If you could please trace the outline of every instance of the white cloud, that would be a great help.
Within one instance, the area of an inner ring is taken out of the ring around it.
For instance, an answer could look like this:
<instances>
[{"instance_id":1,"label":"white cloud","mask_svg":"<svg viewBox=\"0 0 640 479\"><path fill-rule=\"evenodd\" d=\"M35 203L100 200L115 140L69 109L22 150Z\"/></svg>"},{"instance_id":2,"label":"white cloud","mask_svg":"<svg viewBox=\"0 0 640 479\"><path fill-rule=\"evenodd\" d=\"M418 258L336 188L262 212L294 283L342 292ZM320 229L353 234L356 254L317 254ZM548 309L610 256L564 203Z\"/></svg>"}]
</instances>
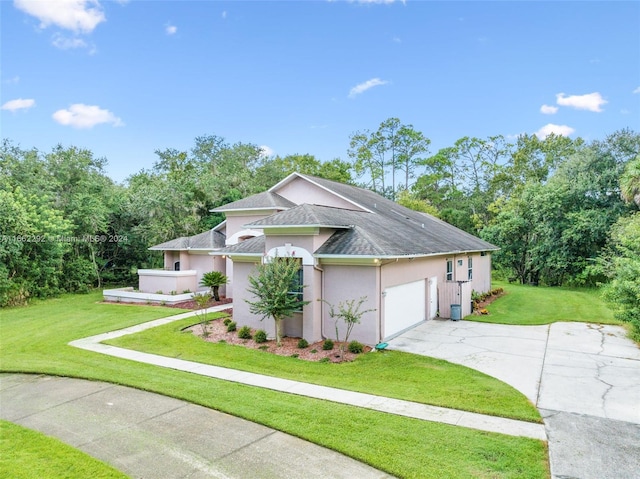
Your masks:
<instances>
[{"instance_id":1,"label":"white cloud","mask_svg":"<svg viewBox=\"0 0 640 479\"><path fill-rule=\"evenodd\" d=\"M49 0L45 1L41 0L14 0L15 7L40 20L40 28L46 28L52 25L78 33L89 33L93 31L98 24L106 20L102 7L98 0Z\"/></svg>"},{"instance_id":2,"label":"white cloud","mask_svg":"<svg viewBox=\"0 0 640 479\"><path fill-rule=\"evenodd\" d=\"M18 84L20 80L20 78L19 76L15 76L6 80L5 81L6 84Z\"/></svg>"},{"instance_id":3,"label":"white cloud","mask_svg":"<svg viewBox=\"0 0 640 479\"><path fill-rule=\"evenodd\" d=\"M638 87L631 93L635 94L639 94L640 92L640 87Z\"/></svg>"},{"instance_id":4,"label":"white cloud","mask_svg":"<svg viewBox=\"0 0 640 479\"><path fill-rule=\"evenodd\" d=\"M53 39L52 43L55 47L63 50L79 48L87 48L88 46L86 42L82 39L78 37L69 38L57 33L53 35Z\"/></svg>"},{"instance_id":5,"label":"white cloud","mask_svg":"<svg viewBox=\"0 0 640 479\"><path fill-rule=\"evenodd\" d=\"M67 109L62 109L55 112L52 116L55 121L63 125L70 126L81 129L87 129L99 124L106 123L111 124L115 127L124 126L123 122L111 112L94 105L77 104L73 104Z\"/></svg>"},{"instance_id":6,"label":"white cloud","mask_svg":"<svg viewBox=\"0 0 640 479\"><path fill-rule=\"evenodd\" d=\"M221 15L222 18L225 19L226 19L228 14L227 11L223 11Z\"/></svg>"},{"instance_id":7,"label":"white cloud","mask_svg":"<svg viewBox=\"0 0 640 479\"><path fill-rule=\"evenodd\" d=\"M270 147L265 145L262 145L259 147L261 151L260 156L262 158L266 158L274 155L275 151L271 148Z\"/></svg>"},{"instance_id":8,"label":"white cloud","mask_svg":"<svg viewBox=\"0 0 640 479\"><path fill-rule=\"evenodd\" d=\"M566 96L563 92L556 95L558 105L571 107L576 109L597 112L603 112L601 106L608 103L606 100L604 100L599 92L590 93L590 94Z\"/></svg>"},{"instance_id":9,"label":"white cloud","mask_svg":"<svg viewBox=\"0 0 640 479\"><path fill-rule=\"evenodd\" d=\"M538 130L535 134L538 138L543 139L552 134L564 136L568 136L576 130L566 125L558 125L549 123Z\"/></svg>"},{"instance_id":10,"label":"white cloud","mask_svg":"<svg viewBox=\"0 0 640 479\"><path fill-rule=\"evenodd\" d=\"M554 106L543 104L540 109L540 112L544 114L556 114L559 108Z\"/></svg>"},{"instance_id":11,"label":"white cloud","mask_svg":"<svg viewBox=\"0 0 640 479\"><path fill-rule=\"evenodd\" d=\"M18 110L25 110L30 108L35 105L35 99L26 99L18 98L20 99L11 100L2 105L1 109L10 111L14 112Z\"/></svg>"},{"instance_id":12,"label":"white cloud","mask_svg":"<svg viewBox=\"0 0 640 479\"><path fill-rule=\"evenodd\" d=\"M349 98L353 98L358 95L374 87L384 85L389 83L388 81L382 80L378 78L373 78L357 85L350 90L349 94Z\"/></svg>"},{"instance_id":13,"label":"white cloud","mask_svg":"<svg viewBox=\"0 0 640 479\"><path fill-rule=\"evenodd\" d=\"M165 29L166 34L169 35L174 35L176 32L177 34L177 27L173 25L167 25Z\"/></svg>"}]
</instances>

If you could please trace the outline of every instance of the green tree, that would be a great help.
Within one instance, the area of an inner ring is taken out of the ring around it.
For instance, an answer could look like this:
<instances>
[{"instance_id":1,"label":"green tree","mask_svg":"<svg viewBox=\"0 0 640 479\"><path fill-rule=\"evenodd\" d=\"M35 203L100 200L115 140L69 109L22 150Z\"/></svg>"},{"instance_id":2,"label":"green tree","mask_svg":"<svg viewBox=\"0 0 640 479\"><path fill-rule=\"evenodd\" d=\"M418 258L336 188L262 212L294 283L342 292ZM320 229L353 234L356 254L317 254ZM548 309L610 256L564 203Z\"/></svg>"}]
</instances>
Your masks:
<instances>
[{"instance_id":1,"label":"green tree","mask_svg":"<svg viewBox=\"0 0 640 479\"><path fill-rule=\"evenodd\" d=\"M256 297L255 301L246 300L250 307L250 311L254 314L260 315L262 320L266 318L273 318L275 325L277 345L281 346L282 332L282 321L310 302L300 300L297 294L291 292L306 287L297 283L301 266L298 258L286 257L275 257L257 267L255 273L249 276L249 286L248 291Z\"/></svg>"},{"instance_id":2,"label":"green tree","mask_svg":"<svg viewBox=\"0 0 640 479\"><path fill-rule=\"evenodd\" d=\"M367 187L394 200L399 188L396 179L396 173L401 172L404 177L403 188L408 189L417 168L423 161L423 155L427 153L430 140L421 133L415 130L412 125L401 125L399 118L389 118L381 123L377 131L371 132L367 130L353 133L350 137L350 144L347 155L352 158L354 171L357 177L365 178ZM390 175L390 183L386 178Z\"/></svg>"},{"instance_id":3,"label":"green tree","mask_svg":"<svg viewBox=\"0 0 640 479\"><path fill-rule=\"evenodd\" d=\"M634 202L640 209L640 156L636 156L633 160L629 161L621 178L620 185L622 199L629 203Z\"/></svg>"},{"instance_id":4,"label":"green tree","mask_svg":"<svg viewBox=\"0 0 640 479\"><path fill-rule=\"evenodd\" d=\"M227 284L229 280L227 276L222 273L218 271L205 272L200 282L201 285L209 287L211 290L212 295L215 301L220 301L219 292L219 287L222 285Z\"/></svg>"},{"instance_id":5,"label":"green tree","mask_svg":"<svg viewBox=\"0 0 640 479\"><path fill-rule=\"evenodd\" d=\"M612 229L611 241L609 253L604 255L603 259L606 264L606 268L610 278L610 283L604 287L604 297L614 310L615 317L632 325L632 338L640 342L640 211L629 216L621 218Z\"/></svg>"}]
</instances>

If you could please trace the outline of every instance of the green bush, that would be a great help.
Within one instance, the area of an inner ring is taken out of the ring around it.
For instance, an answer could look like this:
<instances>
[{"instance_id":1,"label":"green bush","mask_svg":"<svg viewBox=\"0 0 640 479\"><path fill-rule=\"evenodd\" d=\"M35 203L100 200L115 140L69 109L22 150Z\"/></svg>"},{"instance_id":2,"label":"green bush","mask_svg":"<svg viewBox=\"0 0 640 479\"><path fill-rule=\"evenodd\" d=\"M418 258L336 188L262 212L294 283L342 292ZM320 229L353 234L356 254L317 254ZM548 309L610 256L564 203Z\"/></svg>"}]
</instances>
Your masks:
<instances>
[{"instance_id":1,"label":"green bush","mask_svg":"<svg viewBox=\"0 0 640 479\"><path fill-rule=\"evenodd\" d=\"M302 338L298 341L297 347L300 349L303 349L308 347L309 345L308 341L306 339Z\"/></svg>"},{"instance_id":2,"label":"green bush","mask_svg":"<svg viewBox=\"0 0 640 479\"><path fill-rule=\"evenodd\" d=\"M237 323L233 321L232 321L227 324L227 331L230 332L236 331Z\"/></svg>"},{"instance_id":3,"label":"green bush","mask_svg":"<svg viewBox=\"0 0 640 479\"><path fill-rule=\"evenodd\" d=\"M297 353L295 353L290 356L293 358L298 358L299 356L299 354Z\"/></svg>"},{"instance_id":4,"label":"green bush","mask_svg":"<svg viewBox=\"0 0 640 479\"><path fill-rule=\"evenodd\" d=\"M227 317L227 318L224 319L223 322L224 325L227 326L232 322L232 319Z\"/></svg>"},{"instance_id":5,"label":"green bush","mask_svg":"<svg viewBox=\"0 0 640 479\"><path fill-rule=\"evenodd\" d=\"M333 340L329 339L326 339L323 344L323 345L322 349L326 351L331 350L334 348L334 344Z\"/></svg>"},{"instance_id":6,"label":"green bush","mask_svg":"<svg viewBox=\"0 0 640 479\"><path fill-rule=\"evenodd\" d=\"M267 341L267 335L265 331L263 330L259 330L257 331L256 331L253 338L256 343L263 343Z\"/></svg>"},{"instance_id":7,"label":"green bush","mask_svg":"<svg viewBox=\"0 0 640 479\"><path fill-rule=\"evenodd\" d=\"M322 358L317 362L322 363L329 363L330 361L331 360L327 357L323 357L325 358Z\"/></svg>"},{"instance_id":8,"label":"green bush","mask_svg":"<svg viewBox=\"0 0 640 479\"><path fill-rule=\"evenodd\" d=\"M349 352L356 354L359 354L363 352L364 348L363 344L359 342L354 340L349 343L348 348Z\"/></svg>"},{"instance_id":9,"label":"green bush","mask_svg":"<svg viewBox=\"0 0 640 479\"><path fill-rule=\"evenodd\" d=\"M245 325L246 326L242 326L238 332L238 337L242 339L250 339L252 338L251 329L250 327Z\"/></svg>"}]
</instances>

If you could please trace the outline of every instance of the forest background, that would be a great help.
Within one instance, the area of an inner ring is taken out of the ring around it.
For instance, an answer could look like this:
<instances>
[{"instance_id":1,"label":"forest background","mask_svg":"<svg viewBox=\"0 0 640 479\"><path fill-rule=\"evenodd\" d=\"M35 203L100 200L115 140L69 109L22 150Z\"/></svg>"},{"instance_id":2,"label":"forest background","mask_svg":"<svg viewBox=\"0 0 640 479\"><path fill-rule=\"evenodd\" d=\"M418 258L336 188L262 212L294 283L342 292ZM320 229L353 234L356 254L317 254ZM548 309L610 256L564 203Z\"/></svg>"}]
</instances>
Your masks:
<instances>
[{"instance_id":1,"label":"forest background","mask_svg":"<svg viewBox=\"0 0 640 479\"><path fill-rule=\"evenodd\" d=\"M543 138L524 134L512 140L499 135L483 138L463 137L450 146L430 153L430 139L396 118L388 118L374 131L352 132L346 160L321 161L311 154L268 156L255 144L242 142L231 144L216 135L197 136L190 151L158 150L155 164L116 184L105 172L106 158L95 158L91 151L73 146L55 145L49 153L22 147L5 138L0 148L0 307L24 304L32 297L47 297L66 292L82 292L105 284L136 285L138 268L162 268L162 254L148 247L174 238L197 234L218 225L225 218L209 210L267 189L294 171L371 189L407 207L433 215L501 247L493 259L496 277L528 284L587 286L605 285L605 295L622 319L640 325L640 134L625 128L593 141L554 135Z\"/></svg>"}]
</instances>

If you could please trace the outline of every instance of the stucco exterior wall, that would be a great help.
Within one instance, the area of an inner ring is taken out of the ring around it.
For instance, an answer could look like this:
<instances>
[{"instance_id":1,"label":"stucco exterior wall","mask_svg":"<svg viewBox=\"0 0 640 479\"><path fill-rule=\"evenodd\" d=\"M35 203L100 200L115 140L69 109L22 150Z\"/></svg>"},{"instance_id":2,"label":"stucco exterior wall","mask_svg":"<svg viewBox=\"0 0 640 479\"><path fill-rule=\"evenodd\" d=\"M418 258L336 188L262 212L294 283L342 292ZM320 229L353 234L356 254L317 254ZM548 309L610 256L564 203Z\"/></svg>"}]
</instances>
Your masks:
<instances>
[{"instance_id":1,"label":"stucco exterior wall","mask_svg":"<svg viewBox=\"0 0 640 479\"><path fill-rule=\"evenodd\" d=\"M300 178L297 178L282 187L278 188L277 193L287 199L297 204L310 204L327 206L363 211L352 203L339 197L334 194L329 192L322 188Z\"/></svg>"},{"instance_id":2,"label":"stucco exterior wall","mask_svg":"<svg viewBox=\"0 0 640 479\"><path fill-rule=\"evenodd\" d=\"M241 262L236 260L234 263L234 287L235 295L233 305L233 316L238 325L238 329L243 326L246 325L252 328L265 330L269 337L275 337L275 330L273 320L266 319L262 322L259 316L253 315L250 311L249 306L244 299L254 300L255 298L247 292L249 285L248 277L255 272L256 262Z\"/></svg>"},{"instance_id":3,"label":"stucco exterior wall","mask_svg":"<svg viewBox=\"0 0 640 479\"><path fill-rule=\"evenodd\" d=\"M200 285L202 278L204 273L209 272L214 270L214 262L213 257L207 254L207 252L192 252L189 256L189 260L191 269L197 271L196 282L198 290L206 290L207 288Z\"/></svg>"},{"instance_id":4,"label":"stucco exterior wall","mask_svg":"<svg viewBox=\"0 0 640 479\"><path fill-rule=\"evenodd\" d=\"M196 276L197 272L194 270L168 271L160 270L150 270L138 269L139 281L139 288L141 292L150 293L168 294L175 293L180 294L187 290L191 292L196 291Z\"/></svg>"},{"instance_id":5,"label":"stucco exterior wall","mask_svg":"<svg viewBox=\"0 0 640 479\"><path fill-rule=\"evenodd\" d=\"M259 214L249 214L245 212L226 212L226 237L229 238L239 231L246 229L244 225L260 220L276 212L273 210L266 210Z\"/></svg>"},{"instance_id":6,"label":"stucco exterior wall","mask_svg":"<svg viewBox=\"0 0 640 479\"><path fill-rule=\"evenodd\" d=\"M376 311L367 313L362 319L361 323L355 326L349 339L372 345L377 343L380 337L379 315L380 311L380 296L376 294L379 284L379 268L374 266L332 265L323 265L325 294L324 299L336 307L340 301L356 299L366 296L367 300L362 304L362 310L375 309ZM324 336L335 340L335 325L334 320L330 318L328 305L322 304L323 331ZM345 328L343 322L339 321L339 331L342 339L344 339Z\"/></svg>"}]
</instances>

